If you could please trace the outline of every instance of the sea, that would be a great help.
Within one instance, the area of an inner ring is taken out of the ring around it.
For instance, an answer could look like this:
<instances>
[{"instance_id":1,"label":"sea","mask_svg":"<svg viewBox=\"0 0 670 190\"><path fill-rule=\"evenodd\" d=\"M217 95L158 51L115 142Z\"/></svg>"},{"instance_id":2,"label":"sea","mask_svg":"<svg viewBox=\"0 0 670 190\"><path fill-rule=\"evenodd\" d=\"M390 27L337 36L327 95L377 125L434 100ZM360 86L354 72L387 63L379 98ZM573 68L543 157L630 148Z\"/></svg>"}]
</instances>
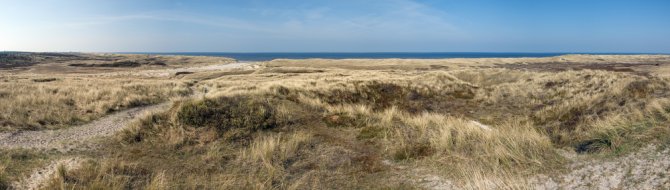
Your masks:
<instances>
[{"instance_id":1,"label":"sea","mask_svg":"<svg viewBox=\"0 0 670 190\"><path fill-rule=\"evenodd\" d=\"M309 52L301 53L297 52L291 53L238 53L216 52L174 52L170 53L150 52L122 52L125 53L139 54L160 55L176 55L199 56L214 56L234 58L235 59L242 62L263 61L268 61L276 59L308 59L312 58L335 59L387 59L391 58L408 59L433 59L456 58L509 58L532 57L550 57L571 54L587 54L610 55L625 55L642 54L640 53L524 53L512 52L508 53L496 52L387 52L377 53L373 52L365 53L323 53Z\"/></svg>"}]
</instances>

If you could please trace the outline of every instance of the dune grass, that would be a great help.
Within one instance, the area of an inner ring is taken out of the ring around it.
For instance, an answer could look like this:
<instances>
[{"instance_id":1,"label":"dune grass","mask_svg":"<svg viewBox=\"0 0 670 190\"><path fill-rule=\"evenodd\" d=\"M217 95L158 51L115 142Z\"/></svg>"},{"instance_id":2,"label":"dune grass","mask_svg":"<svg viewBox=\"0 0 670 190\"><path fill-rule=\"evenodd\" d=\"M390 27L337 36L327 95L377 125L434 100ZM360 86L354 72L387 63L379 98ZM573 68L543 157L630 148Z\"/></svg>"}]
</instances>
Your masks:
<instances>
[{"instance_id":1,"label":"dune grass","mask_svg":"<svg viewBox=\"0 0 670 190\"><path fill-rule=\"evenodd\" d=\"M60 155L44 151L29 150L17 149L12 150L0 150L0 189L10 189L15 181L20 180L30 173L32 168L38 167L45 164L50 160Z\"/></svg>"},{"instance_id":2,"label":"dune grass","mask_svg":"<svg viewBox=\"0 0 670 190\"><path fill-rule=\"evenodd\" d=\"M61 168L46 186L52 189L367 189L425 189L417 182L428 174L450 181L454 188L473 189L532 189L530 178L536 175L561 173L569 162L559 153L564 151L589 156L618 156L652 143L670 143L670 129L665 124L670 118L669 79L634 73L589 70L569 71L545 71L492 68L492 63L526 64L510 59L455 60L382 60L366 65L364 60L279 60L267 63L264 68L249 72L215 71L185 74L184 78L203 80L196 83L150 79L89 78L66 76L0 77L0 88L17 90L0 90L0 102L9 105L0 115L6 130L47 129L90 121L111 111L160 102L190 93L189 87L208 93L196 98L176 100L169 110L148 114L107 142L78 168ZM0 166L0 186L13 180L13 168ZM580 56L561 58L528 59L529 63L568 60L581 60ZM620 57L604 57L606 61Z\"/></svg>"},{"instance_id":3,"label":"dune grass","mask_svg":"<svg viewBox=\"0 0 670 190\"><path fill-rule=\"evenodd\" d=\"M45 78L40 75L33 76L14 76L4 77L0 82L0 118L0 131L34 130L53 129L85 123L115 111L135 107L159 103L167 100L171 97L185 96L191 93L189 88L183 82L146 79L128 79L93 77L77 77L69 76Z\"/></svg>"},{"instance_id":4,"label":"dune grass","mask_svg":"<svg viewBox=\"0 0 670 190\"><path fill-rule=\"evenodd\" d=\"M110 145L103 159L92 160L81 168L66 171L50 183L55 187L79 188L110 187L159 189L170 188L185 189L232 188L265 189L324 188L413 188L407 176L415 175L412 170L405 170L403 178L399 179L395 166L426 168L431 172L454 181L458 188L530 188L527 179L534 174L560 172L566 162L556 150L565 149L584 154L624 154L634 148L668 139L670 131L663 123L667 122L669 113L667 79L603 71L532 72L501 69L479 69L448 71L422 71L397 73L380 71L355 71L334 69L323 72L305 72L267 71L241 76L227 76L198 84L212 91L203 99L178 101L169 111L149 115L119 135Z\"/></svg>"}]
</instances>

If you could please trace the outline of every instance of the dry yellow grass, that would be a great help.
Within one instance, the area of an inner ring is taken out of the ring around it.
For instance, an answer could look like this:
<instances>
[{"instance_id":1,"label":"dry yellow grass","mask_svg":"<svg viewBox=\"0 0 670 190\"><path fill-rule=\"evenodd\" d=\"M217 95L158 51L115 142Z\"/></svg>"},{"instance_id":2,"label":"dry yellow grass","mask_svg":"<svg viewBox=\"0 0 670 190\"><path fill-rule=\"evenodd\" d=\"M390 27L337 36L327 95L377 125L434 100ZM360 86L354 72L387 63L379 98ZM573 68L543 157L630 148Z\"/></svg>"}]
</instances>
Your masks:
<instances>
[{"instance_id":1,"label":"dry yellow grass","mask_svg":"<svg viewBox=\"0 0 670 190\"><path fill-rule=\"evenodd\" d=\"M86 123L114 111L168 101L172 97L186 96L192 93L190 87L192 81L173 79L169 72L175 73L178 68L213 65L221 65L235 62L234 59L222 57L174 56L135 55L125 54L108 54L18 53L13 56L4 56L0 62L0 110L0 132L10 131L54 129ZM160 77L143 75L137 76L123 73L136 73L147 70L164 71L165 76Z\"/></svg>"},{"instance_id":2,"label":"dry yellow grass","mask_svg":"<svg viewBox=\"0 0 670 190\"><path fill-rule=\"evenodd\" d=\"M52 129L85 123L98 118L111 112L124 109L158 103L166 101L171 97L185 96L192 93L184 82L135 78L110 78L78 76L28 75L2 77L0 81L0 125L0 131L31 130Z\"/></svg>"},{"instance_id":3,"label":"dry yellow grass","mask_svg":"<svg viewBox=\"0 0 670 190\"><path fill-rule=\"evenodd\" d=\"M626 64L644 64L667 63L670 59L670 55L565 55L563 56L536 58L464 58L442 59L339 59L335 60L331 59L307 59L301 60L279 59L267 62L264 66L271 67L278 67L282 68L289 67L318 68L335 68L359 70L386 70L390 69L407 70L420 70L451 69L489 67L497 65L514 64L522 64L524 65L542 63L562 64L566 65L586 63L589 64L609 64L613 63Z\"/></svg>"},{"instance_id":4,"label":"dry yellow grass","mask_svg":"<svg viewBox=\"0 0 670 190\"><path fill-rule=\"evenodd\" d=\"M0 189L11 189L13 182L20 180L25 177L30 173L32 168L38 167L48 163L50 159L58 158L60 155L31 150L24 150L21 149L17 150L0 150Z\"/></svg>"},{"instance_id":5,"label":"dry yellow grass","mask_svg":"<svg viewBox=\"0 0 670 190\"><path fill-rule=\"evenodd\" d=\"M501 66L497 63L527 65L557 62L552 64L607 64L615 59L628 64L640 61L665 61L667 56L630 57L574 55L550 58L522 59L382 60L279 60L265 63L265 67L252 72L211 72L186 76L192 80L202 80L193 87L209 91L204 97L177 101L170 110L148 115L108 142L103 150L96 152L98 156L76 169L65 168L48 184L55 189L125 188L154 189L278 189L333 188L356 189L398 189L426 188L415 181L425 172L450 182L451 187L469 189L531 189L533 175L561 173L567 161L558 152L566 151L589 156L616 156L648 144L669 142L670 130L664 123L670 120L670 87L666 78L639 72L613 72L610 67L582 70L527 69Z\"/></svg>"},{"instance_id":6,"label":"dry yellow grass","mask_svg":"<svg viewBox=\"0 0 670 190\"><path fill-rule=\"evenodd\" d=\"M236 61L230 58L220 57L186 56L169 56L147 55L117 54L88 54L76 53L72 54L50 53L43 54L39 53L24 53L24 54L9 60L4 60L0 54L0 73L5 69L9 69L13 73L62 74L66 73L71 74L94 73L124 71L133 70L131 71L158 69L165 69L222 64L232 63ZM17 65L11 62L23 63Z\"/></svg>"}]
</instances>

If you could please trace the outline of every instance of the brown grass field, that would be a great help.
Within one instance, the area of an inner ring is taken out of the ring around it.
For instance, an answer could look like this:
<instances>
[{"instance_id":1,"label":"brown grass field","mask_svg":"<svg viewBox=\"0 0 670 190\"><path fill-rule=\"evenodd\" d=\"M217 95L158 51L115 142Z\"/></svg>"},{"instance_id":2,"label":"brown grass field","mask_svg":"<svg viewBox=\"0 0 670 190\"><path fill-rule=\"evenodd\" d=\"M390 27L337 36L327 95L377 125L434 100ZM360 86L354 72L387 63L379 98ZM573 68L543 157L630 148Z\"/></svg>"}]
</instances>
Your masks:
<instances>
[{"instance_id":1,"label":"brown grass field","mask_svg":"<svg viewBox=\"0 0 670 190\"><path fill-rule=\"evenodd\" d=\"M0 188L20 184L33 170L55 160L76 157L82 160L76 167L61 166L39 187L45 189L528 189L543 188L539 175L555 179L572 174L571 166L584 160L602 162L636 154L637 150L651 146L661 153L670 142L670 78L670 56L634 55L627 56L567 55L559 57L421 60L386 59L382 60L276 60L262 63L249 69L220 69L156 75L126 76L130 68L99 68L103 66L72 67L70 62L38 64L0 71L0 130L12 132L30 130L60 129L89 122L115 111L169 101L174 102L169 109L147 114L114 136L101 140L102 146L85 151L63 152L48 150L5 149L0 152ZM643 171L621 177L623 182L607 187L629 189L650 184L626 183L626 177L659 178L652 188L669 188L668 173L651 173ZM195 65L214 65L216 58L206 58L181 65L178 60L165 65L143 64L131 68L141 70L171 69ZM587 189L604 187L600 182L557 181L559 188L579 187ZM603 170L602 178L606 178L608 170ZM190 96L195 92L205 92L201 95ZM173 58L155 57L160 60Z\"/></svg>"}]
</instances>

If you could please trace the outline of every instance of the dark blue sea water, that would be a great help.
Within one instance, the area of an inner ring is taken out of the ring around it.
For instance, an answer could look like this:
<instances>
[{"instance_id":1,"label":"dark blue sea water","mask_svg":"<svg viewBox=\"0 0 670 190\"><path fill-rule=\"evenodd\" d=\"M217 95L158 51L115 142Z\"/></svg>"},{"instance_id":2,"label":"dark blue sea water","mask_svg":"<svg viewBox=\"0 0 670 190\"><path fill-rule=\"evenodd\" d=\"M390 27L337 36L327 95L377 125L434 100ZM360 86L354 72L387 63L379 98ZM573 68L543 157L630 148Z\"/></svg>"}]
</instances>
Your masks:
<instances>
[{"instance_id":1,"label":"dark blue sea water","mask_svg":"<svg viewBox=\"0 0 670 190\"><path fill-rule=\"evenodd\" d=\"M507 58L530 57L548 57L576 53L504 53L482 52L460 52L410 53L397 52L397 53L388 52L380 53L312 53L314 52L306 53L236 53L214 52L205 52L161 53L142 53L136 52L134 54L168 55L179 55L202 56L216 56L233 58L239 61L267 61L275 59L306 59L313 58L336 59L350 59L354 58L369 59L405 58L406 59L430 59L453 58ZM596 53L599 54L616 54L614 53Z\"/></svg>"}]
</instances>

